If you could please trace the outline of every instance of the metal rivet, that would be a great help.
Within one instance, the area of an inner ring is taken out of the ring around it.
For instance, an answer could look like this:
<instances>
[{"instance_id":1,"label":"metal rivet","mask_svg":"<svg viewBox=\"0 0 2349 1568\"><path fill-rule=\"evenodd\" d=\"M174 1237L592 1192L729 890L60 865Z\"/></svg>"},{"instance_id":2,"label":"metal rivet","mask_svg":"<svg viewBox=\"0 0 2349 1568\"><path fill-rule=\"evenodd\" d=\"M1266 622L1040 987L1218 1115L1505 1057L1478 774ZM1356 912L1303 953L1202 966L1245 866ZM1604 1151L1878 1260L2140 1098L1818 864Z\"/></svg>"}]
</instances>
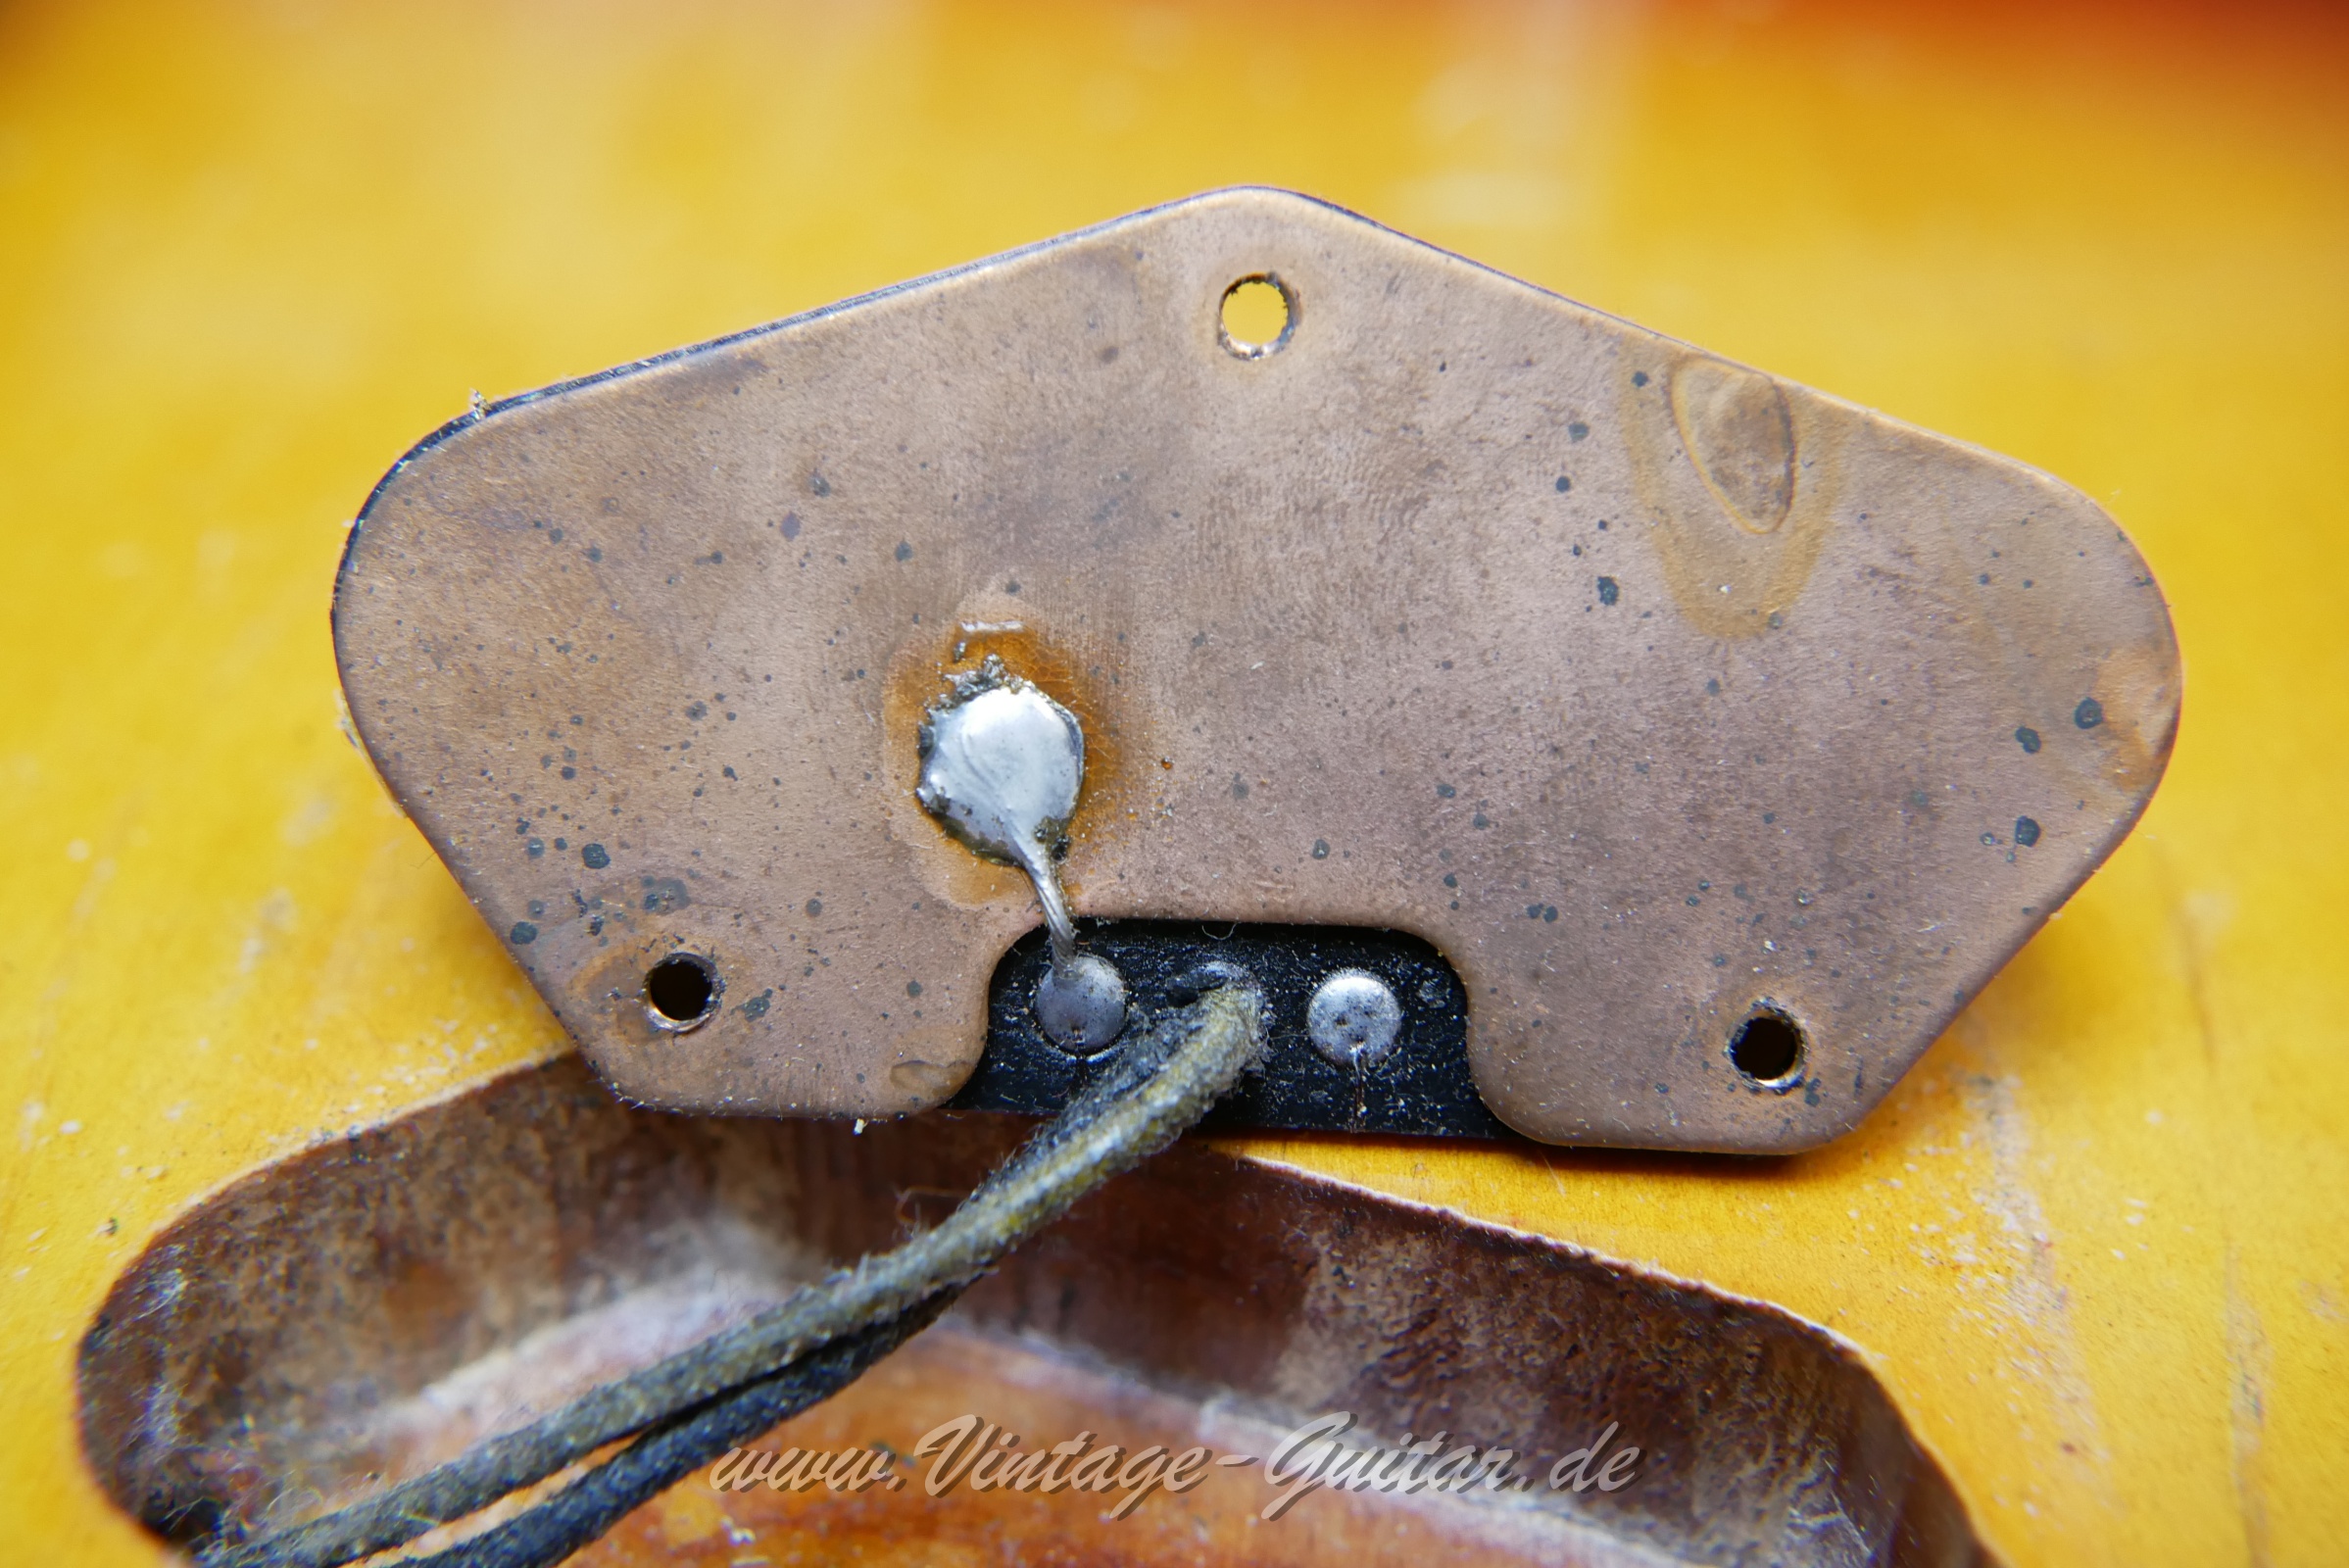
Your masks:
<instances>
[{"instance_id":1,"label":"metal rivet","mask_svg":"<svg viewBox=\"0 0 2349 1568\"><path fill-rule=\"evenodd\" d=\"M1326 977L1312 997L1307 1009L1308 1034L1316 1050L1336 1065L1364 1068L1377 1062L1393 1050L1398 1039L1402 1017L1400 1004L1392 989L1377 976L1359 969L1341 969Z\"/></svg>"},{"instance_id":2,"label":"metal rivet","mask_svg":"<svg viewBox=\"0 0 2349 1568\"><path fill-rule=\"evenodd\" d=\"M1116 967L1096 955L1080 954L1051 965L1038 984L1034 1001L1035 1012L1047 1036L1063 1051L1073 1054L1091 1054L1113 1042L1123 1027L1126 1011L1126 987Z\"/></svg>"}]
</instances>

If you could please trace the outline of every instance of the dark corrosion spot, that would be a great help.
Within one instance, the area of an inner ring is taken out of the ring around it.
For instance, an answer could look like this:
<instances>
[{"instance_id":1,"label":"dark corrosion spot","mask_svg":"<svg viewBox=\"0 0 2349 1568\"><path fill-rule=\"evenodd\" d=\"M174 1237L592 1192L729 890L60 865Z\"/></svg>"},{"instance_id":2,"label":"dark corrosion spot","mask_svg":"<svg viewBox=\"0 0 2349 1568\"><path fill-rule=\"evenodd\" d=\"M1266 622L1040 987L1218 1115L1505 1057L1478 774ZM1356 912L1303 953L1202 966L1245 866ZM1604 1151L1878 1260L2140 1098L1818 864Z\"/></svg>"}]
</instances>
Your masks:
<instances>
[{"instance_id":1,"label":"dark corrosion spot","mask_svg":"<svg viewBox=\"0 0 2349 1568\"><path fill-rule=\"evenodd\" d=\"M2021 816L2016 821L2013 834L2015 845L2026 848L2034 846L2040 839L2042 830L2039 823L2028 816Z\"/></svg>"},{"instance_id":2,"label":"dark corrosion spot","mask_svg":"<svg viewBox=\"0 0 2349 1568\"><path fill-rule=\"evenodd\" d=\"M805 905L805 912L811 917L820 916L823 910L821 899L809 898Z\"/></svg>"},{"instance_id":3,"label":"dark corrosion spot","mask_svg":"<svg viewBox=\"0 0 2349 1568\"><path fill-rule=\"evenodd\" d=\"M1790 1016L1773 1006L1756 1009L1739 1027L1730 1043L1729 1055L1737 1072L1761 1087L1781 1089L1791 1087L1800 1074L1806 1044L1803 1030Z\"/></svg>"},{"instance_id":4,"label":"dark corrosion spot","mask_svg":"<svg viewBox=\"0 0 2349 1568\"><path fill-rule=\"evenodd\" d=\"M913 548L908 541L901 541L897 546L895 552L895 559L900 562L909 561L913 555Z\"/></svg>"},{"instance_id":5,"label":"dark corrosion spot","mask_svg":"<svg viewBox=\"0 0 2349 1568\"><path fill-rule=\"evenodd\" d=\"M1570 440L1578 442L1587 438L1590 432L1588 424L1581 421L1571 421L1568 426L1568 432Z\"/></svg>"},{"instance_id":6,"label":"dark corrosion spot","mask_svg":"<svg viewBox=\"0 0 2349 1568\"><path fill-rule=\"evenodd\" d=\"M518 921L511 928L510 937L514 945L527 945L535 941L539 933L537 926L529 921Z\"/></svg>"},{"instance_id":7,"label":"dark corrosion spot","mask_svg":"<svg viewBox=\"0 0 2349 1568\"><path fill-rule=\"evenodd\" d=\"M781 521L780 530L786 540L796 539L801 531L801 522L796 514L787 512Z\"/></svg>"},{"instance_id":8,"label":"dark corrosion spot","mask_svg":"<svg viewBox=\"0 0 2349 1568\"><path fill-rule=\"evenodd\" d=\"M2104 721L2104 710L2099 701L2091 697L2082 700L2075 710L2074 722L2080 729L2086 730L2096 727Z\"/></svg>"},{"instance_id":9,"label":"dark corrosion spot","mask_svg":"<svg viewBox=\"0 0 2349 1568\"><path fill-rule=\"evenodd\" d=\"M678 953L663 958L646 973L644 995L649 1014L657 1027L673 1030L688 1029L707 1020L715 1010L720 989L713 963L698 954Z\"/></svg>"},{"instance_id":10,"label":"dark corrosion spot","mask_svg":"<svg viewBox=\"0 0 2349 1568\"><path fill-rule=\"evenodd\" d=\"M1612 606L1618 603L1620 596L1620 586L1616 580L1610 576L1597 577L1596 590L1601 605Z\"/></svg>"},{"instance_id":11,"label":"dark corrosion spot","mask_svg":"<svg viewBox=\"0 0 2349 1568\"><path fill-rule=\"evenodd\" d=\"M611 862L611 858L605 847L598 843L591 843L584 846L581 851L582 863L590 870L600 870L608 867Z\"/></svg>"},{"instance_id":12,"label":"dark corrosion spot","mask_svg":"<svg viewBox=\"0 0 2349 1568\"><path fill-rule=\"evenodd\" d=\"M2028 726L2021 726L2015 730L2015 739L2027 755L2036 754L2041 748L2042 742L2038 732Z\"/></svg>"},{"instance_id":13,"label":"dark corrosion spot","mask_svg":"<svg viewBox=\"0 0 2349 1568\"><path fill-rule=\"evenodd\" d=\"M1436 787L1436 793L1439 798L1447 799L1455 798L1456 792L1455 787L1447 783L1439 783Z\"/></svg>"},{"instance_id":14,"label":"dark corrosion spot","mask_svg":"<svg viewBox=\"0 0 2349 1568\"><path fill-rule=\"evenodd\" d=\"M756 1020L761 1017L770 1009L772 1003L772 987L741 1004L737 1011L747 1020Z\"/></svg>"},{"instance_id":15,"label":"dark corrosion spot","mask_svg":"<svg viewBox=\"0 0 2349 1568\"><path fill-rule=\"evenodd\" d=\"M1648 382L1649 376L1643 371L1636 371L1632 379L1635 387L1644 387Z\"/></svg>"},{"instance_id":16,"label":"dark corrosion spot","mask_svg":"<svg viewBox=\"0 0 2349 1568\"><path fill-rule=\"evenodd\" d=\"M1571 488L1571 478L1565 475L1559 475L1554 482L1554 489L1561 494L1569 492Z\"/></svg>"},{"instance_id":17,"label":"dark corrosion spot","mask_svg":"<svg viewBox=\"0 0 2349 1568\"><path fill-rule=\"evenodd\" d=\"M1330 853L1330 847L1325 840L1317 839L1312 846L1311 853L1312 858L1319 859L1327 858Z\"/></svg>"},{"instance_id":18,"label":"dark corrosion spot","mask_svg":"<svg viewBox=\"0 0 2349 1568\"><path fill-rule=\"evenodd\" d=\"M705 717L708 711L707 705L699 701L695 701L687 706L683 710L685 716L692 720L699 720Z\"/></svg>"},{"instance_id":19,"label":"dark corrosion spot","mask_svg":"<svg viewBox=\"0 0 2349 1568\"><path fill-rule=\"evenodd\" d=\"M924 988L919 981L908 981L905 988L906 995L910 998L919 998L923 993Z\"/></svg>"}]
</instances>

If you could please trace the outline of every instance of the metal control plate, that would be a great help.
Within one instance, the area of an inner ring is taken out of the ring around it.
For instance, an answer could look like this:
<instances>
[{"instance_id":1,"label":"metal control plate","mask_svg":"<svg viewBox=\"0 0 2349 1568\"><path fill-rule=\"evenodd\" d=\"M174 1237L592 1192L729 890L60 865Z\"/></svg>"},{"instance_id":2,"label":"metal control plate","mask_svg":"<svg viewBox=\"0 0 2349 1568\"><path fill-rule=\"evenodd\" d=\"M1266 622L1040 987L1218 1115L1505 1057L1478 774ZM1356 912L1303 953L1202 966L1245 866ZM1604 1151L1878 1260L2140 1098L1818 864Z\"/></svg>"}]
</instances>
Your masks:
<instances>
[{"instance_id":1,"label":"metal control plate","mask_svg":"<svg viewBox=\"0 0 2349 1568\"><path fill-rule=\"evenodd\" d=\"M2093 502L2043 474L1646 332L1293 194L1242 189L1185 201L868 298L484 409L422 442L378 486L353 534L336 593L335 634L352 719L387 782L606 1078L635 1100L694 1110L881 1116L946 1102L979 1062L996 964L1038 916L1025 880L955 844L914 802L916 723L946 678L994 652L1084 721L1088 773L1063 872L1077 912L1096 917L1390 928L1431 943L1468 989L1466 1054L1482 1099L1508 1125L1542 1141L1751 1151L1802 1149L1850 1126L2129 830L2165 767L2178 712L2179 662L2166 610L2143 560ZM720 989L706 1024L659 1029L642 1000L647 969L678 950L707 958ZM1227 288L1276 276L1292 318L1274 351L1248 354L1218 326ZM1758 1008L1800 1024L1800 1069L1761 1084L1730 1060L1729 1043Z\"/></svg>"}]
</instances>

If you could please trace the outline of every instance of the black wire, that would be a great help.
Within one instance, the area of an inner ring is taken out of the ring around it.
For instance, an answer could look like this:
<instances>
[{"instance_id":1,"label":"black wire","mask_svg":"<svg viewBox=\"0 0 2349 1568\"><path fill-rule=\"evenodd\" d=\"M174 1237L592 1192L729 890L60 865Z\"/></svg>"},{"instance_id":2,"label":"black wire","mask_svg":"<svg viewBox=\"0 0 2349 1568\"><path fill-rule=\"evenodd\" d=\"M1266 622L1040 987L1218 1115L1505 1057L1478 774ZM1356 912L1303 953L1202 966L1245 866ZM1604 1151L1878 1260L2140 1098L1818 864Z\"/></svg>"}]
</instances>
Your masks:
<instances>
[{"instance_id":1,"label":"black wire","mask_svg":"<svg viewBox=\"0 0 2349 1568\"><path fill-rule=\"evenodd\" d=\"M412 1562L414 1568L550 1568L605 1534L623 1517L669 1486L734 1447L831 1396L934 1320L961 1293L960 1286L940 1293L886 1321L828 1344L788 1368L647 1431L617 1454L565 1489L482 1534Z\"/></svg>"}]
</instances>

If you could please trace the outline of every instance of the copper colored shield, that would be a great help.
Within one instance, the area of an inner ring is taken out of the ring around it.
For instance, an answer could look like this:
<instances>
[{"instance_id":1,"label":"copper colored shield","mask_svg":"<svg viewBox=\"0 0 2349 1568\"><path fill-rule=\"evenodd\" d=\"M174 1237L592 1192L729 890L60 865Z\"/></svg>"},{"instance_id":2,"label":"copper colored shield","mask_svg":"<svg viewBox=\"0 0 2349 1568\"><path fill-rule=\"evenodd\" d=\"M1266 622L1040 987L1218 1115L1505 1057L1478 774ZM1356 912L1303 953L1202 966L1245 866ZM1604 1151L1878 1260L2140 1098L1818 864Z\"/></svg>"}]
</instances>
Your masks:
<instances>
[{"instance_id":1,"label":"copper colored shield","mask_svg":"<svg viewBox=\"0 0 2349 1568\"><path fill-rule=\"evenodd\" d=\"M918 717L948 677L995 652L1081 717L1088 768L1063 875L1080 915L1394 928L1433 943L1466 984L1475 1086L1502 1121L1546 1142L1792 1151L1847 1129L2126 833L2161 776L2178 716L2178 654L2145 562L2093 502L2039 472L1659 337L1295 195L1243 189L1181 202L872 297L495 406L434 434L384 479L354 533L336 595L335 631L351 715L383 776L605 1077L629 1098L673 1108L874 1117L937 1105L969 1076L985 1043L990 975L1039 912L1023 878L957 844L914 801ZM1274 280L1288 325L1260 346L1223 331L1224 295L1248 278ZM698 965L708 1006L675 1018L647 1004L647 974L677 954Z\"/></svg>"}]
</instances>

